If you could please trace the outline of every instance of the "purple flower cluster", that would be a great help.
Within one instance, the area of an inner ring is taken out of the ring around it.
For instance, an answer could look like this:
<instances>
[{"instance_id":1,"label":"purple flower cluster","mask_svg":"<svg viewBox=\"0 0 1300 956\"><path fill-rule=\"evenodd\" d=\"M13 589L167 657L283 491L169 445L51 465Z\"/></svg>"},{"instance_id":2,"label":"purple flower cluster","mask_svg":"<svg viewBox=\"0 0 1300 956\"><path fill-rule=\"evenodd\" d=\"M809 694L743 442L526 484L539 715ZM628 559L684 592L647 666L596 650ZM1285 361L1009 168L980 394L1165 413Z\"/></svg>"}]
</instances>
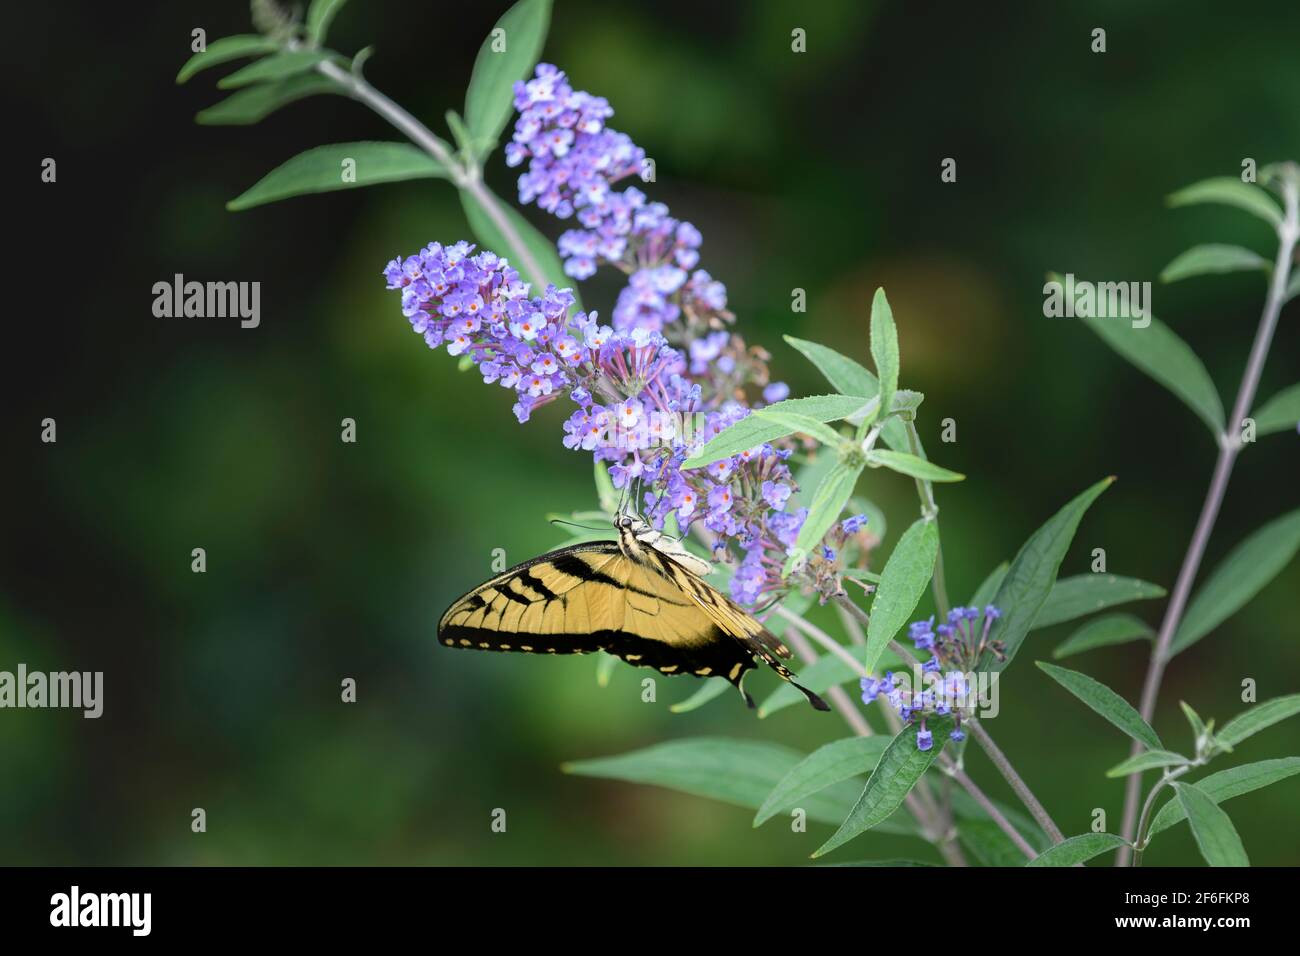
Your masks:
<instances>
[{"instance_id":1,"label":"purple flower cluster","mask_svg":"<svg viewBox=\"0 0 1300 956\"><path fill-rule=\"evenodd\" d=\"M615 184L641 171L646 155L628 136L604 126L613 111L606 100L572 88L564 73L551 64L538 64L534 78L515 85L515 105L520 114L505 156L510 167L528 163L518 182L520 203L533 203L562 219L575 218L582 228L566 230L557 243L566 273L579 281L591 277L600 265L612 265L630 275L613 311L614 328L621 330L644 328L660 332L677 323L703 327L729 320L725 287L698 266L702 236L694 226L671 216L665 204L651 201L635 185L616 190Z\"/></svg>"},{"instance_id":2,"label":"purple flower cluster","mask_svg":"<svg viewBox=\"0 0 1300 956\"><path fill-rule=\"evenodd\" d=\"M984 650L990 649L1001 656L1003 649L1000 642L989 639L993 623L1002 615L998 608L989 605L982 611L974 607L955 608L948 614L948 623L935 626L933 617L909 625L909 636L918 650L929 651L931 655L921 667L920 680L925 689L912 688L907 676L888 672L879 680L863 677L860 682L864 705L881 699L896 711L906 723L920 722L917 738L918 749L925 751L933 746L933 735L926 727L927 716L955 716L956 724L949 737L958 742L966 737L961 728L962 717L973 712L975 668Z\"/></svg>"}]
</instances>

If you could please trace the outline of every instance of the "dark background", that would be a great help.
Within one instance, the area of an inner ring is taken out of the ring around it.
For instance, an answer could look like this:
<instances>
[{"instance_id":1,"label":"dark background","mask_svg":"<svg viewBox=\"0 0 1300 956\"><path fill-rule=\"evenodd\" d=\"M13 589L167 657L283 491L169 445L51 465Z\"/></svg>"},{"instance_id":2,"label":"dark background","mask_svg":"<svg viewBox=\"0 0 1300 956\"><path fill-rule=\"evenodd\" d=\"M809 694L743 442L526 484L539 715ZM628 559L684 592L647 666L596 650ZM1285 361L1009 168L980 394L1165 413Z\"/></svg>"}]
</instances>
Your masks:
<instances>
[{"instance_id":1,"label":"dark background","mask_svg":"<svg viewBox=\"0 0 1300 956\"><path fill-rule=\"evenodd\" d=\"M779 821L753 832L748 812L660 790L563 776L559 763L704 733L779 740L806 751L845 732L836 717L797 707L760 722L730 694L687 716L666 710L698 685L664 678L656 706L640 703L640 674L620 665L608 689L595 686L593 661L454 654L433 647L433 622L452 597L487 576L493 547L518 561L564 538L542 515L592 505L589 459L561 448L558 406L518 427L502 391L485 388L413 337L379 274L389 257L469 235L452 187L428 180L295 200L232 215L222 205L293 154L322 143L399 137L361 106L334 96L296 103L252 128L197 127L192 114L218 100L215 71L175 86L195 26L210 39L250 29L245 3L24 5L1 54L10 92L5 369L0 668L105 670L106 715L94 722L68 711L0 711L0 863L799 863L827 834L792 835ZM658 163L652 194L704 231L703 266L726 283L743 336L772 350L774 374L801 395L823 388L817 373L779 339L790 332L865 358L869 293L884 284L900 325L904 385L926 392L921 431L937 460L970 476L941 494L949 584L958 600L1065 500L1107 473L1120 478L1087 517L1062 573L1084 572L1091 548L1106 547L1110 570L1171 586L1203 496L1216 448L1200 421L1075 322L1041 316L1044 272L1151 281L1171 258L1196 242L1241 242L1272 258L1275 244L1263 223L1223 206L1167 211L1163 196L1204 176L1237 174L1242 160L1300 159L1300 7L1290 2L949 5L843 2L641 3L559 0L544 55L615 106L615 119ZM1031 666L1071 631L1037 632L1008 676L993 733L1068 833L1083 832L1100 806L1118 828L1123 785L1102 775L1128 751L1125 740ZM330 45L349 53L375 43L367 77L441 133L444 110L460 109L474 54L505 5L352 1L335 22ZM1254 602L1170 666L1155 727L1176 750L1188 747L1179 698L1222 722L1241 710L1239 681L1256 678L1261 699L1300 690L1295 563ZM1156 312L1195 347L1231 405L1263 299L1263 281L1255 274L1156 286ZM1281 433L1243 454L1206 561L1209 568L1249 531L1300 503L1297 436ZM243 331L234 319L155 319L151 288L179 271L188 279L262 282L262 327ZM1256 864L1298 863L1294 779L1228 805ZM1092 652L1072 662L1136 702L1146 661L1140 645ZM1285 312L1259 394L1265 398L1300 377L1295 302ZM859 489L886 508L891 546L916 506L908 483L873 471ZM1300 723L1262 733L1215 766L1300 752ZM868 834L840 857L933 856L924 844ZM1149 864L1198 861L1186 826L1160 835ZM969 771L997 797L1011 798L979 753ZM497 154L487 175L499 194L513 198L513 177ZM587 305L610 310L614 285L585 287ZM492 807L510 811L509 834L489 833ZM939 420L957 419L958 443L939 445ZM359 703L338 702L343 677L359 681ZM209 833L190 833L190 808L207 809ZM338 441L343 416L358 420L358 444ZM1108 29L1108 53L1089 52L1092 27ZM790 314L791 288L808 290L808 313ZM190 573L190 550L207 548L208 573ZM794 26L808 30L808 54L789 52ZM940 183L939 163L957 157L958 183ZM58 444L40 443L42 418L57 419ZM58 160L57 184L39 182L43 157ZM1159 601L1135 609L1156 625Z\"/></svg>"}]
</instances>

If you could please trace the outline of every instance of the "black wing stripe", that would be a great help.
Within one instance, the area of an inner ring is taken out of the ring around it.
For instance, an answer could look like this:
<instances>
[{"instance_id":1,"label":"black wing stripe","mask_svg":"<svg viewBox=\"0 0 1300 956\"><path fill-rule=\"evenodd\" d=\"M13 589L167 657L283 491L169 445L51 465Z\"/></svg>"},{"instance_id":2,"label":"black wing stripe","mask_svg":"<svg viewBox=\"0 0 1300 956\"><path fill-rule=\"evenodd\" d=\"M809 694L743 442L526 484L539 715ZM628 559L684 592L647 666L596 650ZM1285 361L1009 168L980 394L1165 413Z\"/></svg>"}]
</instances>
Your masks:
<instances>
[{"instance_id":1,"label":"black wing stripe","mask_svg":"<svg viewBox=\"0 0 1300 956\"><path fill-rule=\"evenodd\" d=\"M547 602L554 600L557 595L547 587L542 580L534 575L531 570L524 570L515 580L520 584L529 588Z\"/></svg>"}]
</instances>

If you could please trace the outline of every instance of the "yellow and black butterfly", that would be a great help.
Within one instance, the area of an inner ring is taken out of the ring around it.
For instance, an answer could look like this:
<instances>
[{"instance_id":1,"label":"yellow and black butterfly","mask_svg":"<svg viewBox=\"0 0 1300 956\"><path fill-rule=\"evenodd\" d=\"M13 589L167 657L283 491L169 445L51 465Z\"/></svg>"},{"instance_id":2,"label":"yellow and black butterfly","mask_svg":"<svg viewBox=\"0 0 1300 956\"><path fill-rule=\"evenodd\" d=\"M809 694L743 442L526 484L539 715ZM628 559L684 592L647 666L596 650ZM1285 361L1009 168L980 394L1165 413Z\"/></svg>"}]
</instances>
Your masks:
<instances>
[{"instance_id":1,"label":"yellow and black butterfly","mask_svg":"<svg viewBox=\"0 0 1300 956\"><path fill-rule=\"evenodd\" d=\"M637 517L621 514L614 520L619 540L578 544L550 552L506 571L455 601L438 622L438 639L447 647L554 654L586 653L603 650L635 666L648 666L668 675L722 676L737 687L751 709L755 704L741 682L758 657L805 695L814 708L825 711L830 707L816 694L792 680L795 675L777 659L791 657L789 649L750 614L701 579L711 571L711 565Z\"/></svg>"}]
</instances>

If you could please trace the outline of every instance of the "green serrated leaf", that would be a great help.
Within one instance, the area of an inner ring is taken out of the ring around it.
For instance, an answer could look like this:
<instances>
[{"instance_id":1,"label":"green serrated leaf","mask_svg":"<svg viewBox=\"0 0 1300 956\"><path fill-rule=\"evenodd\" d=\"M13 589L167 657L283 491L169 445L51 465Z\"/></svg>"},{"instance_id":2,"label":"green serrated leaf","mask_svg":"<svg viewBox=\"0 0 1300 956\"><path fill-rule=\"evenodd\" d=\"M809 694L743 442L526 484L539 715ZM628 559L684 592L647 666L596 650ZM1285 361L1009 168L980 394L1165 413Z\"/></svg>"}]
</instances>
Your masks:
<instances>
[{"instance_id":1,"label":"green serrated leaf","mask_svg":"<svg viewBox=\"0 0 1300 956\"><path fill-rule=\"evenodd\" d=\"M1204 203L1216 203L1229 205L1251 213L1276 227L1283 223L1281 210L1266 191L1258 186L1246 183L1235 177L1214 177L1189 186L1169 196L1167 201L1169 206L1176 207Z\"/></svg>"},{"instance_id":2,"label":"green serrated leaf","mask_svg":"<svg viewBox=\"0 0 1300 956\"><path fill-rule=\"evenodd\" d=\"M1153 750L1163 750L1163 744L1156 733L1129 703L1105 685L1081 673L1038 660L1037 666L1096 713L1125 733Z\"/></svg>"},{"instance_id":3,"label":"green serrated leaf","mask_svg":"<svg viewBox=\"0 0 1300 956\"><path fill-rule=\"evenodd\" d=\"M1101 647L1121 644L1140 639L1151 639L1155 632L1149 625L1134 616L1126 614L1115 614L1097 618L1083 625L1053 651L1054 660Z\"/></svg>"},{"instance_id":4,"label":"green serrated leaf","mask_svg":"<svg viewBox=\"0 0 1300 956\"><path fill-rule=\"evenodd\" d=\"M477 54L466 96L465 115L466 122L476 141L484 144L484 156L494 147L514 110L513 87L516 81L526 81L532 73L543 48L550 25L551 0L521 0L503 14Z\"/></svg>"},{"instance_id":5,"label":"green serrated leaf","mask_svg":"<svg viewBox=\"0 0 1300 956\"><path fill-rule=\"evenodd\" d=\"M828 347L809 341L785 335L783 340L807 357L837 391L845 395L855 395L876 396L880 390L876 376L856 361Z\"/></svg>"},{"instance_id":6,"label":"green serrated leaf","mask_svg":"<svg viewBox=\"0 0 1300 956\"><path fill-rule=\"evenodd\" d=\"M540 295L549 282L560 288L571 288L575 299L575 311L582 308L576 284L564 273L562 264L553 244L512 206L503 202L483 186L483 192L512 226L526 248L543 271L541 275L531 275L524 264L523 251L507 241L505 235L477 196L469 190L460 190L461 201L470 226L482 247L509 259L510 263L532 287L533 294Z\"/></svg>"},{"instance_id":7,"label":"green serrated leaf","mask_svg":"<svg viewBox=\"0 0 1300 956\"><path fill-rule=\"evenodd\" d=\"M1116 849L1128 843L1122 837L1108 833L1088 833L1068 838L1061 843L1051 847L1025 865L1031 867L1067 867L1084 862L1110 850Z\"/></svg>"},{"instance_id":8,"label":"green serrated leaf","mask_svg":"<svg viewBox=\"0 0 1300 956\"><path fill-rule=\"evenodd\" d=\"M938 528L935 522L919 519L911 525L898 542L885 565L873 599L868 627L864 665L869 672L875 673L879 658L890 642L908 622L926 589L934 572L939 542Z\"/></svg>"},{"instance_id":9,"label":"green serrated leaf","mask_svg":"<svg viewBox=\"0 0 1300 956\"><path fill-rule=\"evenodd\" d=\"M1162 587L1134 578L1102 573L1089 573L1058 580L1033 625L1035 629L1042 628L1069 621L1123 603L1164 597L1167 593Z\"/></svg>"},{"instance_id":10,"label":"green serrated leaf","mask_svg":"<svg viewBox=\"0 0 1300 956\"><path fill-rule=\"evenodd\" d=\"M813 495L808 514L798 533L796 547L806 552L811 551L838 520L842 511L852 494L858 478L864 468L862 464L840 463L828 473Z\"/></svg>"},{"instance_id":11,"label":"green serrated leaf","mask_svg":"<svg viewBox=\"0 0 1300 956\"><path fill-rule=\"evenodd\" d=\"M890 741L887 737L853 737L838 740L820 747L797 764L781 779L764 801L755 816L753 826L758 827L785 808L798 806L802 800L832 785L873 771Z\"/></svg>"},{"instance_id":12,"label":"green serrated leaf","mask_svg":"<svg viewBox=\"0 0 1300 956\"><path fill-rule=\"evenodd\" d=\"M311 0L305 19L305 24L309 38L315 44L323 43L333 20L347 0Z\"/></svg>"},{"instance_id":13,"label":"green serrated leaf","mask_svg":"<svg viewBox=\"0 0 1300 956\"><path fill-rule=\"evenodd\" d=\"M277 82L262 84L241 90L197 114L196 122L202 125L252 125L283 107L299 100L321 94L339 94L343 91L336 82L312 71Z\"/></svg>"},{"instance_id":14,"label":"green serrated leaf","mask_svg":"<svg viewBox=\"0 0 1300 956\"><path fill-rule=\"evenodd\" d=\"M1259 761L1231 768L1211 774L1196 782L1197 788L1217 803L1257 790L1300 773L1300 756ZM1148 836L1153 835L1179 823L1187 816L1179 800L1175 799L1166 803L1154 817L1148 829Z\"/></svg>"},{"instance_id":15,"label":"green serrated leaf","mask_svg":"<svg viewBox=\"0 0 1300 956\"><path fill-rule=\"evenodd\" d=\"M682 468L702 467L720 459L752 449L790 434L790 429L773 421L751 414L728 427L710 440L683 463ZM809 417L821 422L830 422L847 418L873 400L858 396L820 395L781 401L766 407L769 412L794 414Z\"/></svg>"},{"instance_id":16,"label":"green serrated leaf","mask_svg":"<svg viewBox=\"0 0 1300 956\"><path fill-rule=\"evenodd\" d=\"M562 766L565 773L654 785L747 808L756 811L775 785L803 758L802 754L783 746L765 742L728 738L690 738L661 744L616 756L571 762ZM852 784L844 783L827 788L804 801L803 807L810 820L835 825L844 817L857 790Z\"/></svg>"},{"instance_id":17,"label":"green serrated leaf","mask_svg":"<svg viewBox=\"0 0 1300 956\"><path fill-rule=\"evenodd\" d=\"M1262 730L1300 712L1300 694L1294 694L1254 704L1249 709L1230 720L1216 735L1218 740L1233 747Z\"/></svg>"},{"instance_id":18,"label":"green serrated leaf","mask_svg":"<svg viewBox=\"0 0 1300 956\"><path fill-rule=\"evenodd\" d=\"M879 449L873 449L867 456L868 464L882 466L899 473L925 481L940 482L954 482L964 480L965 476L933 464L927 460L908 453Z\"/></svg>"},{"instance_id":19,"label":"green serrated leaf","mask_svg":"<svg viewBox=\"0 0 1300 956\"><path fill-rule=\"evenodd\" d=\"M993 671L1003 671L1014 658L1048 598L1056 580L1057 573L1082 518L1094 500L1113 483L1114 477L1109 477L1095 484L1070 501L1027 540L1015 557L992 602L1003 613L992 634L1005 645L1005 659L1001 660L988 651L980 661L981 668Z\"/></svg>"},{"instance_id":20,"label":"green serrated leaf","mask_svg":"<svg viewBox=\"0 0 1300 956\"><path fill-rule=\"evenodd\" d=\"M1271 262L1251 250L1240 246L1221 244L1206 244L1196 246L1182 253L1167 265L1160 275L1161 281L1169 283L1195 276L1257 270L1267 272L1271 270Z\"/></svg>"},{"instance_id":21,"label":"green serrated leaf","mask_svg":"<svg viewBox=\"0 0 1300 956\"><path fill-rule=\"evenodd\" d=\"M1217 867L1228 866L1242 867L1250 865L1239 836L1226 812L1208 795L1191 783L1174 782L1172 786L1191 826L1194 837L1203 857L1209 865Z\"/></svg>"},{"instance_id":22,"label":"green serrated leaf","mask_svg":"<svg viewBox=\"0 0 1300 956\"><path fill-rule=\"evenodd\" d=\"M1246 604L1286 567L1300 548L1300 508L1276 519L1259 529L1235 547L1195 594L1173 638L1169 652L1170 658L1195 643Z\"/></svg>"},{"instance_id":23,"label":"green serrated leaf","mask_svg":"<svg viewBox=\"0 0 1300 956\"><path fill-rule=\"evenodd\" d=\"M269 38L255 34L230 36L218 39L207 45L206 49L191 56L177 74L175 83L183 84L200 71L238 59L270 53L278 49L279 45Z\"/></svg>"},{"instance_id":24,"label":"green serrated leaf","mask_svg":"<svg viewBox=\"0 0 1300 956\"><path fill-rule=\"evenodd\" d=\"M228 211L239 211L290 197L421 178L446 178L448 174L446 167L414 146L398 142L355 142L321 146L299 154L275 169L238 197L227 204ZM344 174L351 171L351 181L344 181ZM344 166L350 159L352 166Z\"/></svg>"},{"instance_id":25,"label":"green serrated leaf","mask_svg":"<svg viewBox=\"0 0 1300 956\"><path fill-rule=\"evenodd\" d=\"M282 80L308 71L332 55L320 50L286 50L261 59L221 79L216 86L221 89L233 89L258 83Z\"/></svg>"},{"instance_id":26,"label":"green serrated leaf","mask_svg":"<svg viewBox=\"0 0 1300 956\"><path fill-rule=\"evenodd\" d=\"M1128 320L1113 318L1081 318L1091 328L1117 353L1169 390L1197 414L1216 437L1224 430L1224 411L1221 398L1203 363L1187 343L1158 319L1149 316L1149 326L1135 328Z\"/></svg>"},{"instance_id":27,"label":"green serrated leaf","mask_svg":"<svg viewBox=\"0 0 1300 956\"><path fill-rule=\"evenodd\" d=\"M1107 771L1106 776L1110 778L1119 778L1153 769L1174 766L1184 766L1191 762L1188 758L1174 752L1163 750L1146 750L1124 761Z\"/></svg>"},{"instance_id":28,"label":"green serrated leaf","mask_svg":"<svg viewBox=\"0 0 1300 956\"><path fill-rule=\"evenodd\" d=\"M900 359L897 331L892 312L883 288L878 288L873 298L870 321L871 354L876 367L879 384L880 408L884 414L892 407L894 394L898 386Z\"/></svg>"},{"instance_id":29,"label":"green serrated leaf","mask_svg":"<svg viewBox=\"0 0 1300 956\"><path fill-rule=\"evenodd\" d=\"M951 717L930 718L926 723L933 736L933 746L927 751L917 750L917 736L921 725L914 724L905 728L892 740L880 759L857 802L834 835L812 854L814 858L822 856L856 837L886 819L900 807L915 784L941 753L953 724Z\"/></svg>"},{"instance_id":30,"label":"green serrated leaf","mask_svg":"<svg viewBox=\"0 0 1300 956\"><path fill-rule=\"evenodd\" d=\"M1256 424L1256 436L1285 431L1295 432L1300 424L1300 382L1275 394L1261 405L1251 416Z\"/></svg>"}]
</instances>

